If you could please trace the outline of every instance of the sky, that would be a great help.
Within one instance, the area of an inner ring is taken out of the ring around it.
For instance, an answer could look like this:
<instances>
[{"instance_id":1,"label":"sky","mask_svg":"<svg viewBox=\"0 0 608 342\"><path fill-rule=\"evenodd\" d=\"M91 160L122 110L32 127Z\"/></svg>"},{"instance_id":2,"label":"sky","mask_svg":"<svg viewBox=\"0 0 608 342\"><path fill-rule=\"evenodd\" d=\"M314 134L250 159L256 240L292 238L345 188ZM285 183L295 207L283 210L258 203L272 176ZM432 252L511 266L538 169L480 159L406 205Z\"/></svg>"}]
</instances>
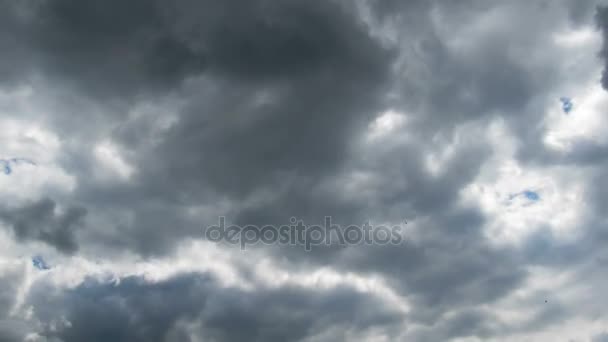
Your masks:
<instances>
[{"instance_id":1,"label":"sky","mask_svg":"<svg viewBox=\"0 0 608 342\"><path fill-rule=\"evenodd\" d=\"M366 0L198 1L115 0L0 0L0 160L0 324L0 342L153 341L221 342L244 341L460 341L608 341L608 249L608 184L608 2L601 0L510 1ZM343 227L368 223L403 227L400 244L328 244L307 248L302 244L258 244L245 248L210 239L205 230L221 217L233 225L283 225L294 219L317 225L327 217ZM568 98L572 106L566 113L561 98Z\"/></svg>"}]
</instances>

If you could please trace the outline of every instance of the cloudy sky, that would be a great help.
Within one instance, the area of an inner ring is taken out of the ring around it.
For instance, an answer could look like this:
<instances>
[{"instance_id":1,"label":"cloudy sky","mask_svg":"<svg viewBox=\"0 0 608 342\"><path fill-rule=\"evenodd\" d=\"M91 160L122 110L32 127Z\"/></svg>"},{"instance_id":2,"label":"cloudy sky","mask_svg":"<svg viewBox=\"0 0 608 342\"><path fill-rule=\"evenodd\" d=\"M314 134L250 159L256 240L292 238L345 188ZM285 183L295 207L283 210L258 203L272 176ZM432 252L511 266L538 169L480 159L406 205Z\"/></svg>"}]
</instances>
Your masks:
<instances>
[{"instance_id":1,"label":"cloudy sky","mask_svg":"<svg viewBox=\"0 0 608 342\"><path fill-rule=\"evenodd\" d=\"M451 1L397 0L175 0L0 0L0 233L0 342L215 341L561 341L608 342L608 216L608 2L601 0ZM220 216L235 225L287 224L292 217L314 225L330 215L336 224L405 224L403 243L396 245L322 245L308 251L301 245L257 245L247 249L206 239L203 228L217 223Z\"/></svg>"}]
</instances>

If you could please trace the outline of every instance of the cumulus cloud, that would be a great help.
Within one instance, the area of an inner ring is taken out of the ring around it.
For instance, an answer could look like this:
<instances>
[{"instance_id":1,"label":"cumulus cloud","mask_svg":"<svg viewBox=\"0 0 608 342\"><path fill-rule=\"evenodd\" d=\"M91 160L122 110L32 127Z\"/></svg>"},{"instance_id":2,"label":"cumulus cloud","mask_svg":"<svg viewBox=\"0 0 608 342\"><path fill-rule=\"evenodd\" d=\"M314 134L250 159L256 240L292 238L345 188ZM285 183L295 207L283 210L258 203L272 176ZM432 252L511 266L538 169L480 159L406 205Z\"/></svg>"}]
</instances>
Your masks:
<instances>
[{"instance_id":1,"label":"cumulus cloud","mask_svg":"<svg viewBox=\"0 0 608 342\"><path fill-rule=\"evenodd\" d=\"M0 176L0 193L6 200L0 209L0 340L17 341L337 341L446 341L462 339L497 341L544 340L603 340L607 318L598 291L607 282L597 269L605 264L606 197L603 190L607 158L606 79L607 7L565 0L439 3L426 1L323 0L305 1L106 1L28 0L16 2L0 1L0 50L6 51L0 64L0 122L10 129L0 131L0 156L30 155L40 166ZM255 245L243 252L231 245L206 241L202 228L216 223L222 215L229 225L282 225L297 217L307 224L321 224L326 216L341 226L366 223L405 226L402 245L320 245L308 252L303 244ZM43 272L33 269L31 259L39 255L53 267ZM575 105L568 116L558 99L565 95Z\"/></svg>"},{"instance_id":2,"label":"cumulus cloud","mask_svg":"<svg viewBox=\"0 0 608 342\"><path fill-rule=\"evenodd\" d=\"M377 326L390 326L398 323L398 314L389 308L384 308L378 300L352 289L339 287L329 290L316 290L290 286L274 289L258 289L252 293L232 288L221 288L213 278L208 275L185 274L160 283L150 283L136 277L125 278L118 284L95 281L88 281L55 297L49 295L45 287L32 289L30 301L44 303L47 308L53 307L62 308L60 312L41 310L36 313L38 319L49 321L59 316L63 318L63 324L58 324L54 330L48 327L39 334L48 337L56 337L63 341L101 341L110 338L117 341L135 341L168 340L193 341L199 338L214 341L298 341L308 336L321 335L327 331L336 339L350 329L355 334Z\"/></svg>"},{"instance_id":3,"label":"cumulus cloud","mask_svg":"<svg viewBox=\"0 0 608 342\"><path fill-rule=\"evenodd\" d=\"M69 207L61 211L57 209L56 204L53 200L46 198L33 203L29 203L23 207L17 208L2 209L0 212L0 218L12 228L14 234L18 240L34 240L44 242L54 247L58 250L67 253L74 253L78 248L75 236L75 230L81 225L86 214L86 209L79 207Z\"/></svg>"}]
</instances>

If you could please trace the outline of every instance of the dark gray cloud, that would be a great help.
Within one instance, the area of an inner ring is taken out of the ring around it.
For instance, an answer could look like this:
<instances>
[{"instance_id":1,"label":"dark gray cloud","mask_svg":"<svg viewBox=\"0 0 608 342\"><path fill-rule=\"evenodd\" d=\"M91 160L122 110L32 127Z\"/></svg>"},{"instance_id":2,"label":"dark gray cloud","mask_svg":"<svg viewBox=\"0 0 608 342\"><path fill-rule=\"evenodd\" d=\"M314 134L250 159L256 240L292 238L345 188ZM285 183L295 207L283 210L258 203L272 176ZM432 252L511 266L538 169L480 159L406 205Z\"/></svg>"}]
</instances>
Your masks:
<instances>
[{"instance_id":1,"label":"dark gray cloud","mask_svg":"<svg viewBox=\"0 0 608 342\"><path fill-rule=\"evenodd\" d=\"M66 158L72 167L80 169L76 196L96 207L107 206L107 200L125 202L134 211L135 219L123 231L122 240L133 241L137 250L145 254L170 250L174 240L199 233L200 222L176 225L181 220L169 203L180 203L176 206L203 204L223 198L239 203L261 191L283 186L292 179L297 179L293 185L304 191L307 184L316 184L335 173L352 154L351 144L381 109L389 83L394 52L373 37L352 8L325 1L302 3L291 1L277 3L257 2L246 4L230 2L215 4L185 1L156 7L172 35L205 57L207 67L199 74L190 72L177 97L187 103L177 110L177 122L159 137L141 130L146 123L139 120L124 122L111 132L112 136L129 155L138 172L135 179L127 186L93 182L90 178L91 153L79 142ZM68 54L61 57L72 66L91 61L81 54L89 52L105 62L132 54L138 55L141 49L129 42L130 32L151 23L122 22L115 28L98 27L103 20L95 17L85 21L68 18L91 15L100 16L114 8L109 3L94 13L86 6L50 2L38 12L43 16L59 16L46 31L77 41L86 39L75 55ZM112 65L105 70L94 69L96 82L69 68L62 73L76 82L107 87L113 92L126 83L120 79L131 74L157 75L124 65L128 72ZM159 210L168 212L164 219L155 221L147 219ZM126 39L126 51L99 44L121 44ZM293 214L299 216L312 201L306 200ZM143 91L155 91L149 82L142 82ZM232 208L237 218L248 208ZM73 26L63 29L64 25L86 25L82 31ZM98 89L88 89L89 95L97 95ZM291 192L291 198L309 195ZM180 60L171 60L171 64L180 65ZM151 138L159 143L150 144Z\"/></svg>"},{"instance_id":2,"label":"dark gray cloud","mask_svg":"<svg viewBox=\"0 0 608 342\"><path fill-rule=\"evenodd\" d=\"M77 251L78 247L75 235L77 229L82 226L87 212L85 208L72 206L68 207L63 210L58 210L56 203L50 199L46 198L41 200L27 204L22 207L16 208L5 208L0 211L0 218L11 227L14 234L18 240L26 241L28 240L44 242L62 252L71 254Z\"/></svg>"},{"instance_id":3,"label":"dark gray cloud","mask_svg":"<svg viewBox=\"0 0 608 342\"><path fill-rule=\"evenodd\" d=\"M381 304L377 298L342 287L329 290L313 290L296 287L286 287L275 289L258 289L253 292L221 287L214 279L204 275L182 275L166 281L151 283L136 277L122 279L119 285L91 280L73 289L67 290L56 296L48 294L48 288L41 286L33 291L30 300L50 309L37 311L37 318L44 322L49 322L62 315L67 323L53 331L40 332L44 336L60 338L64 342L88 340L93 341L190 341L198 339L213 341L298 341L320 335L328 331L332 333L333 338L342 339L340 331L330 331L338 326L343 331L353 329L361 333L372 327L390 326L399 322L399 315ZM61 308L61 312L53 312L52 307Z\"/></svg>"},{"instance_id":4,"label":"dark gray cloud","mask_svg":"<svg viewBox=\"0 0 608 342\"><path fill-rule=\"evenodd\" d=\"M21 3L5 2L3 6L13 25L5 44L11 43L15 45L12 51L24 53L15 57L12 67L27 73L43 73L54 79L73 85L75 89L82 88L98 97L109 99L140 94L145 89L155 89L176 83L183 77L204 67L204 59L172 35L155 2L137 1L122 2L110 1L104 3L59 1L29 1Z\"/></svg>"},{"instance_id":5,"label":"dark gray cloud","mask_svg":"<svg viewBox=\"0 0 608 342\"><path fill-rule=\"evenodd\" d=\"M348 145L352 136L378 109L390 67L390 56L384 47L370 37L360 22L344 9L330 2L300 3L288 1L273 5L263 2L249 6L227 4L207 23L193 29L211 55L217 54L217 79L203 80L192 89L197 95L181 115L178 123L168 131L164 140L157 149L144 153L142 157L167 156L166 168L152 160L142 160L152 181L168 172L180 182L172 185L191 192L203 186L228 194L235 192L243 197L257 188L276 182L277 178L295 173L302 177L317 177L332 169L348 156Z\"/></svg>"},{"instance_id":6,"label":"dark gray cloud","mask_svg":"<svg viewBox=\"0 0 608 342\"><path fill-rule=\"evenodd\" d=\"M349 70L356 75L374 77L378 70L376 46L366 38L363 26L358 24L351 10L332 2L318 2L307 4L291 1L274 4L263 0L244 4L233 0L220 3L208 2L181 1L171 4L153 1L110 1L102 3L86 1L76 3L60 0L39 2L31 1L20 3L2 2L7 35L0 42L16 56L4 63L7 70L41 73L83 89L95 97L126 98L160 90L169 91L184 79L201 73L256 80L277 78L290 79L295 75L304 75L311 70L333 72L337 69Z\"/></svg>"},{"instance_id":7,"label":"dark gray cloud","mask_svg":"<svg viewBox=\"0 0 608 342\"><path fill-rule=\"evenodd\" d=\"M603 35L603 47L600 55L604 60L607 66L604 68L601 80L603 87L608 90L608 7L599 6L597 9L597 15L596 17L597 23Z\"/></svg>"}]
</instances>

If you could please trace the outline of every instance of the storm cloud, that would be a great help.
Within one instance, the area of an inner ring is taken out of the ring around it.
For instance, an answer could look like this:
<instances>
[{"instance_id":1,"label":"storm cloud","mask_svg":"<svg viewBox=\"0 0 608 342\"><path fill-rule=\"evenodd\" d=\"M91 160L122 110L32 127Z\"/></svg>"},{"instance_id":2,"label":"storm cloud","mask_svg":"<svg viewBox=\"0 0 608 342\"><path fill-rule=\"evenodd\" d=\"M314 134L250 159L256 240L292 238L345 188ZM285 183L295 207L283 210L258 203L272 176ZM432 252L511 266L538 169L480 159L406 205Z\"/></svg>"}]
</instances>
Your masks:
<instances>
[{"instance_id":1,"label":"storm cloud","mask_svg":"<svg viewBox=\"0 0 608 342\"><path fill-rule=\"evenodd\" d=\"M58 212L55 201L46 198L33 203L28 204L23 207L19 208L4 209L0 211L0 218L13 228L11 229L18 240L36 240L44 242L54 247L61 252L70 253L77 252L78 246L74 235L77 228L83 224L84 217L86 216L86 209L79 207L68 207L63 212Z\"/></svg>"},{"instance_id":2,"label":"storm cloud","mask_svg":"<svg viewBox=\"0 0 608 342\"><path fill-rule=\"evenodd\" d=\"M603 47L601 53L600 53L606 64L602 76L602 84L604 88L608 90L608 7L598 7L597 12L597 21L601 31L603 35Z\"/></svg>"},{"instance_id":3,"label":"storm cloud","mask_svg":"<svg viewBox=\"0 0 608 342\"><path fill-rule=\"evenodd\" d=\"M519 1L442 3L438 1L311 0L199 1L0 0L0 160L22 155L38 165L0 176L0 293L0 341L358 341L547 340L600 341L605 338L606 304L598 290L605 287L606 196L602 190L606 178L608 109L608 7L601 1ZM205 240L204 229L224 217L228 225L283 225L300 218L306 225L320 224L329 216L341 227L370 223L403 227L403 243L395 245L329 244L306 249L304 244L258 244L246 249ZM36 255L54 266L43 272L30 264ZM567 96L576 106L565 116L559 99Z\"/></svg>"}]
</instances>

